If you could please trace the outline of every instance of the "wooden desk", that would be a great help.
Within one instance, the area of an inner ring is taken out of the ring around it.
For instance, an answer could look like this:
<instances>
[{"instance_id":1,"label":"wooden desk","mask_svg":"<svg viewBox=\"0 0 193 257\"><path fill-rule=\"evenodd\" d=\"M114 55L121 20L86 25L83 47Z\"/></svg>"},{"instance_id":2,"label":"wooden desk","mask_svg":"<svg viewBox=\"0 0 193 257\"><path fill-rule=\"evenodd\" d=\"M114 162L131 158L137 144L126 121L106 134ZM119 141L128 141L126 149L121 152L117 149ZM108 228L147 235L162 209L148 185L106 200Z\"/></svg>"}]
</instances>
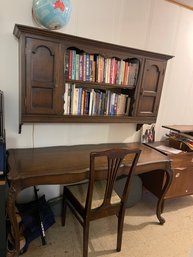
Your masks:
<instances>
[{"instance_id":1,"label":"wooden desk","mask_svg":"<svg viewBox=\"0 0 193 257\"><path fill-rule=\"evenodd\" d=\"M149 143L146 145L158 151L165 153L167 157L168 156L171 161L171 168L173 172L173 178L169 189L166 193L164 197L164 200L170 199L193 194L193 182L192 184L193 178L193 152L182 152L175 154L165 150L159 150L162 148L158 148L156 147L164 146L168 146L167 141L161 141L159 142ZM144 183L147 188L156 195L157 195L163 179L160 177L164 175L162 174L161 173L155 177L155 174L153 174L149 173L144 180ZM154 185L152 188L152 181L154 182L153 185Z\"/></svg>"},{"instance_id":2,"label":"wooden desk","mask_svg":"<svg viewBox=\"0 0 193 257\"><path fill-rule=\"evenodd\" d=\"M168 157L140 143L131 143L129 144L108 144L90 145L68 146L49 147L29 149L12 149L8 150L8 166L9 170L8 175L8 179L10 183L10 187L8 197L8 213L13 229L15 241L15 245L14 256L18 256L19 252L19 232L15 215L15 203L18 193L23 189L35 185L58 184L72 183L82 181L88 177L89 161L90 152L95 151L103 150L111 148L139 148L142 150L136 170L136 174L144 174L154 170L162 170L166 178L163 183L164 185L161 190L158 201L156 210L157 218L162 225L165 221L161 214L163 200L172 179L172 173L170 167L170 162ZM104 172L99 167L98 177L102 179ZM126 162L122 169L122 173L127 167Z\"/></svg>"}]
</instances>

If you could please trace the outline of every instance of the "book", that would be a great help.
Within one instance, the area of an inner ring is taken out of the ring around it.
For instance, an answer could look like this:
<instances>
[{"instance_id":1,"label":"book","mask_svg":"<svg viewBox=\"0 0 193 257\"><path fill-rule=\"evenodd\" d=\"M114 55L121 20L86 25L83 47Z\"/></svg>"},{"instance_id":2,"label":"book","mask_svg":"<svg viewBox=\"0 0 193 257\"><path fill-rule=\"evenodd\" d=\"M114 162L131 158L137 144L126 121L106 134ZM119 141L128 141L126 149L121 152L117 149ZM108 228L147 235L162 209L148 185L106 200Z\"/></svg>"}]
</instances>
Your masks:
<instances>
[{"instance_id":1,"label":"book","mask_svg":"<svg viewBox=\"0 0 193 257\"><path fill-rule=\"evenodd\" d=\"M67 49L64 55L64 74L66 78L68 78L68 74L69 64L69 50Z\"/></svg>"},{"instance_id":2,"label":"book","mask_svg":"<svg viewBox=\"0 0 193 257\"><path fill-rule=\"evenodd\" d=\"M129 66L128 62L125 62L125 67L124 76L123 83L124 85L128 85L129 71Z\"/></svg>"},{"instance_id":3,"label":"book","mask_svg":"<svg viewBox=\"0 0 193 257\"><path fill-rule=\"evenodd\" d=\"M109 115L110 102L111 92L110 90L107 90L105 96L105 109L104 113L105 115Z\"/></svg>"},{"instance_id":4,"label":"book","mask_svg":"<svg viewBox=\"0 0 193 257\"><path fill-rule=\"evenodd\" d=\"M110 95L109 111L109 115L115 115L115 93L111 92Z\"/></svg>"},{"instance_id":5,"label":"book","mask_svg":"<svg viewBox=\"0 0 193 257\"><path fill-rule=\"evenodd\" d=\"M110 63L110 81L108 81L112 84L116 83L115 82L115 78L116 74L115 75L116 67L116 59L115 58L111 58Z\"/></svg>"},{"instance_id":6,"label":"book","mask_svg":"<svg viewBox=\"0 0 193 257\"><path fill-rule=\"evenodd\" d=\"M90 81L90 56L87 52L85 55L85 81Z\"/></svg>"},{"instance_id":7,"label":"book","mask_svg":"<svg viewBox=\"0 0 193 257\"><path fill-rule=\"evenodd\" d=\"M85 103L85 109L84 114L89 114L89 110L90 96L90 91L88 90L86 90Z\"/></svg>"},{"instance_id":8,"label":"book","mask_svg":"<svg viewBox=\"0 0 193 257\"><path fill-rule=\"evenodd\" d=\"M71 102L71 114L73 115L77 115L78 111L78 101L79 91L79 87L78 89L74 83L72 86Z\"/></svg>"},{"instance_id":9,"label":"book","mask_svg":"<svg viewBox=\"0 0 193 257\"><path fill-rule=\"evenodd\" d=\"M90 76L90 80L91 82L95 82L95 65L94 56L95 55L91 54L90 54L89 58L90 56L89 64L90 72L89 70Z\"/></svg>"},{"instance_id":10,"label":"book","mask_svg":"<svg viewBox=\"0 0 193 257\"><path fill-rule=\"evenodd\" d=\"M79 73L80 67L79 69L80 55L78 54L76 54L76 64L75 75L75 79L78 80L79 80Z\"/></svg>"},{"instance_id":11,"label":"book","mask_svg":"<svg viewBox=\"0 0 193 257\"><path fill-rule=\"evenodd\" d=\"M129 116L127 115L129 115L130 107L131 98L128 96L126 96L125 110L125 115Z\"/></svg>"},{"instance_id":12,"label":"book","mask_svg":"<svg viewBox=\"0 0 193 257\"><path fill-rule=\"evenodd\" d=\"M104 81L105 83L109 83L110 82L109 77L110 79L110 65L109 64L110 58L105 58L104 61Z\"/></svg>"},{"instance_id":13,"label":"book","mask_svg":"<svg viewBox=\"0 0 193 257\"><path fill-rule=\"evenodd\" d=\"M68 103L69 99L68 96L69 92L69 88L70 84L69 83L65 83L65 87L64 98L64 110L63 114L65 115L69 114L68 111Z\"/></svg>"},{"instance_id":14,"label":"book","mask_svg":"<svg viewBox=\"0 0 193 257\"><path fill-rule=\"evenodd\" d=\"M71 79L74 80L76 79L76 50L71 50L72 54L72 64L71 75Z\"/></svg>"},{"instance_id":15,"label":"book","mask_svg":"<svg viewBox=\"0 0 193 257\"><path fill-rule=\"evenodd\" d=\"M124 81L124 77L125 67L125 61L123 60L121 60L120 67L120 71L118 84L122 85Z\"/></svg>"},{"instance_id":16,"label":"book","mask_svg":"<svg viewBox=\"0 0 193 257\"><path fill-rule=\"evenodd\" d=\"M82 98L81 111L81 115L84 115L85 113L85 106L86 100L85 102L86 96L86 90L84 89L82 89Z\"/></svg>"},{"instance_id":17,"label":"book","mask_svg":"<svg viewBox=\"0 0 193 257\"><path fill-rule=\"evenodd\" d=\"M83 54L80 54L79 57L79 80L81 80L82 82L83 78L83 64L84 66L83 58Z\"/></svg>"},{"instance_id":18,"label":"book","mask_svg":"<svg viewBox=\"0 0 193 257\"><path fill-rule=\"evenodd\" d=\"M104 66L105 60L103 56L99 55L97 57L97 82L99 83L104 82Z\"/></svg>"},{"instance_id":19,"label":"book","mask_svg":"<svg viewBox=\"0 0 193 257\"><path fill-rule=\"evenodd\" d=\"M90 92L89 105L89 110L88 114L91 115L92 115L93 105L93 99L94 93L94 89L91 89Z\"/></svg>"},{"instance_id":20,"label":"book","mask_svg":"<svg viewBox=\"0 0 193 257\"><path fill-rule=\"evenodd\" d=\"M119 102L119 108L118 106L119 110L119 115L124 115L125 113L126 99L126 95L122 94L118 97L120 97Z\"/></svg>"},{"instance_id":21,"label":"book","mask_svg":"<svg viewBox=\"0 0 193 257\"><path fill-rule=\"evenodd\" d=\"M72 78L72 50L68 50L68 79L71 80Z\"/></svg>"},{"instance_id":22,"label":"book","mask_svg":"<svg viewBox=\"0 0 193 257\"><path fill-rule=\"evenodd\" d=\"M78 106L77 115L81 115L82 105L82 93L83 89L81 88L82 87L78 88Z\"/></svg>"},{"instance_id":23,"label":"book","mask_svg":"<svg viewBox=\"0 0 193 257\"><path fill-rule=\"evenodd\" d=\"M137 63L129 63L129 73L128 84L131 86L135 86L137 81L138 73L139 64Z\"/></svg>"},{"instance_id":24,"label":"book","mask_svg":"<svg viewBox=\"0 0 193 257\"><path fill-rule=\"evenodd\" d=\"M83 81L86 81L86 54L84 51L83 56Z\"/></svg>"}]
</instances>

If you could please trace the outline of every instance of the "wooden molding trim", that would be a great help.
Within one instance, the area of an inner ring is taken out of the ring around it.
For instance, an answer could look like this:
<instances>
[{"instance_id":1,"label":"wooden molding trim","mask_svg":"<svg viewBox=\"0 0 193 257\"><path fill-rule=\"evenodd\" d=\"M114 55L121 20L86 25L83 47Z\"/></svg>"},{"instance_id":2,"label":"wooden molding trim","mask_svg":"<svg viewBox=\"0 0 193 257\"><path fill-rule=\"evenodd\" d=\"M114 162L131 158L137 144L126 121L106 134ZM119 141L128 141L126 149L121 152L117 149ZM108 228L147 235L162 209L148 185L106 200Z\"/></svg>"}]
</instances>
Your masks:
<instances>
[{"instance_id":1,"label":"wooden molding trim","mask_svg":"<svg viewBox=\"0 0 193 257\"><path fill-rule=\"evenodd\" d=\"M183 4L176 0L165 0L174 4L176 4L182 7L189 9L193 11L193 7L189 6L185 4Z\"/></svg>"}]
</instances>

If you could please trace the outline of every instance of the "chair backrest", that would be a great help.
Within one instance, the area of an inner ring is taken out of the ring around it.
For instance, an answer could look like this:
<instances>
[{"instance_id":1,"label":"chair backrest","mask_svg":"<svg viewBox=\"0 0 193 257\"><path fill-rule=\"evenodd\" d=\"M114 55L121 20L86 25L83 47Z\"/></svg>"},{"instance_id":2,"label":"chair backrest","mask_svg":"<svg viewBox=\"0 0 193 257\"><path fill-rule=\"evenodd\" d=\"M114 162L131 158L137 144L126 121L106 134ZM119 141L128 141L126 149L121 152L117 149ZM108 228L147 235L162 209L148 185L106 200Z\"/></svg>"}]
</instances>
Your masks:
<instances>
[{"instance_id":1,"label":"chair backrest","mask_svg":"<svg viewBox=\"0 0 193 257\"><path fill-rule=\"evenodd\" d=\"M123 204L127 201L129 189L130 178L134 171L138 161L141 151L140 149L116 149L110 149L105 151L95 152L90 153L90 166L89 183L86 202L86 211L88 216L91 209L93 194L94 186L96 182L98 172L102 172L105 171L105 182L104 196L101 202L102 203L97 209L97 210L101 209L105 209L109 207L118 205ZM121 174L121 171L124 171L124 173L127 177L124 187L123 192L121 197L120 195L120 200L119 204L111 204L112 191L113 192L116 180Z\"/></svg>"}]
</instances>

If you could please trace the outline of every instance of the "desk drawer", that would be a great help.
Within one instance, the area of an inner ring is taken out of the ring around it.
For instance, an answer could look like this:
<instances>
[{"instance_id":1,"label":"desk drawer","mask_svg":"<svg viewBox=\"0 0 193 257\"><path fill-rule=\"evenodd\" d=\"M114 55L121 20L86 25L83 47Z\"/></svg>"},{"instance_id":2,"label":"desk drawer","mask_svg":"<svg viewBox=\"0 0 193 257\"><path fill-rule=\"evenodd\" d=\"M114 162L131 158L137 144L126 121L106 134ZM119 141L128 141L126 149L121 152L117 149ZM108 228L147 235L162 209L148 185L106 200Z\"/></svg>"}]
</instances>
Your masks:
<instances>
[{"instance_id":1,"label":"desk drawer","mask_svg":"<svg viewBox=\"0 0 193 257\"><path fill-rule=\"evenodd\" d=\"M170 187L167 193L166 194L165 199L170 198L187 195L193 194L193 167L184 168L182 167L180 168L173 168L173 179Z\"/></svg>"}]
</instances>

